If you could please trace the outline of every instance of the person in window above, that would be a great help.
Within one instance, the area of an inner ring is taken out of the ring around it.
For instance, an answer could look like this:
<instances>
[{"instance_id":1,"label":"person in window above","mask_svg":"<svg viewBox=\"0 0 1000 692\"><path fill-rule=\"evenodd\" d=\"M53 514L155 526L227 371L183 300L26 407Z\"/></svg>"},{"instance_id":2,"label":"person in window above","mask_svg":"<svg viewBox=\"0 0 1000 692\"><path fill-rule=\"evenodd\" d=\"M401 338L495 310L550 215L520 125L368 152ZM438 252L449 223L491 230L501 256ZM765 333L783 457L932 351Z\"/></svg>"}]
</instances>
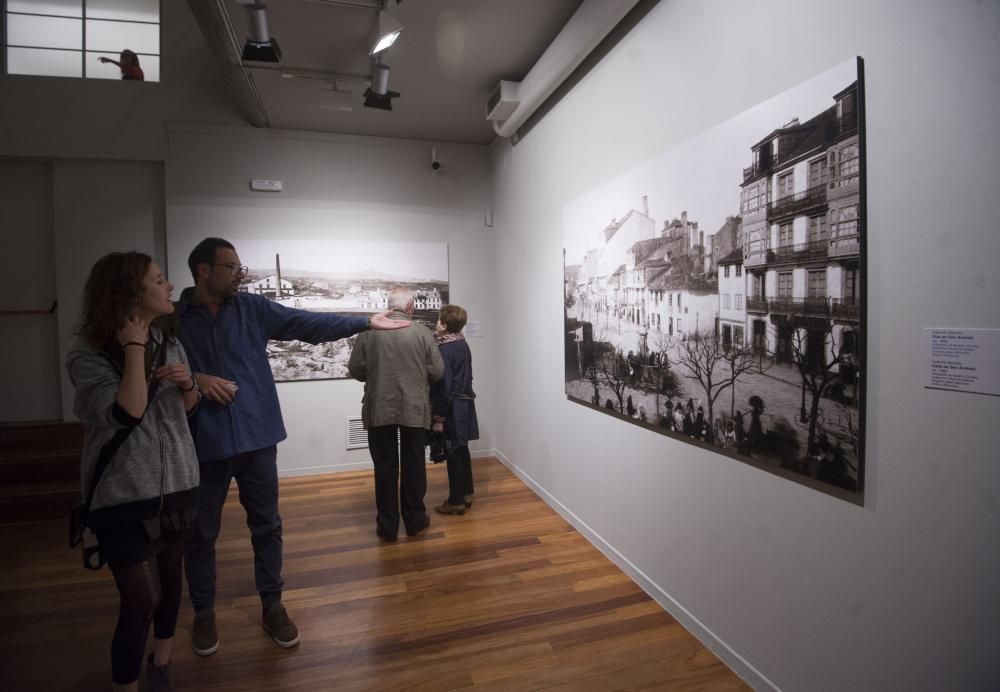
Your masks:
<instances>
[{"instance_id":1,"label":"person in window above","mask_svg":"<svg viewBox=\"0 0 1000 692\"><path fill-rule=\"evenodd\" d=\"M185 534L196 518L199 469L187 418L198 406L200 395L188 367L183 346L148 324L155 318L175 310L170 298L172 287L149 256L136 252L108 254L95 264L85 285L83 316L65 365L75 390L74 412L86 429L80 470L84 498L90 502L85 522L98 536L101 556L109 563L119 593L120 608L111 646L112 679L115 689L136 690L151 621L154 628L154 646L147 665L154 691L170 690L168 670L182 590L182 562ZM110 455L91 495L92 480L102 455Z\"/></svg>"},{"instance_id":2,"label":"person in window above","mask_svg":"<svg viewBox=\"0 0 1000 692\"><path fill-rule=\"evenodd\" d=\"M451 515L464 515L466 509L471 507L474 489L469 441L479 439L478 422L475 406L475 394L472 387L473 376L471 352L462 332L468 318L467 311L460 306L448 304L440 309L435 337L444 363L444 375L431 389L433 408L433 429L443 431L446 437L449 486L449 497L434 509L439 513Z\"/></svg>"},{"instance_id":3,"label":"person in window above","mask_svg":"<svg viewBox=\"0 0 1000 692\"><path fill-rule=\"evenodd\" d=\"M205 400L191 423L200 466L199 517L185 548L185 566L191 603L195 610L191 642L196 655L209 656L220 648L215 618L216 572L215 543L220 531L221 516L231 482L235 478L251 537L256 587L262 603L262 626L280 647L289 648L299 644L298 630L282 604L283 525L278 510L277 443L286 438L275 382L266 352L269 340L300 340L315 344L338 340L369 329L388 330L410 327L410 323L389 319L389 311L369 316L344 316L285 307L261 295L238 290L247 272L232 244L221 238L206 238L191 251L187 262L196 286L183 290L174 322Z\"/></svg>"},{"instance_id":4,"label":"person in window above","mask_svg":"<svg viewBox=\"0 0 1000 692\"><path fill-rule=\"evenodd\" d=\"M137 54L127 48L120 53L119 61L115 61L109 58L102 56L97 59L102 63L110 63L118 66L121 72L121 79L126 80L144 81L144 74L140 66Z\"/></svg>"}]
</instances>

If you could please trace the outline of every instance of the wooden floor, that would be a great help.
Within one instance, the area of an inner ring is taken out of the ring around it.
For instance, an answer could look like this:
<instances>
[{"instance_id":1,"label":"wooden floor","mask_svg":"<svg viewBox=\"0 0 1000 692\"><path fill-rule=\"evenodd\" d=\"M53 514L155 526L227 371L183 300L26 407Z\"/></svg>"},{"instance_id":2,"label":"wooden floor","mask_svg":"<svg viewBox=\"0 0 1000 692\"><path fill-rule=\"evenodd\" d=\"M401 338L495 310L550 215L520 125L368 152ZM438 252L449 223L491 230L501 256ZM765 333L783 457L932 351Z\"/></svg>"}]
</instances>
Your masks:
<instances>
[{"instance_id":1,"label":"wooden floor","mask_svg":"<svg viewBox=\"0 0 1000 692\"><path fill-rule=\"evenodd\" d=\"M432 514L432 526L421 536L383 545L375 535L372 473L356 472L282 480L281 504L285 530L285 604L301 630L302 644L291 651L278 648L260 628L260 607L253 583L252 555L241 509L231 494L218 547L220 589L217 606L221 649L210 658L197 658L189 648L190 608L184 596L173 663L175 688L182 690L511 690L611 691L616 690L729 690L749 688L579 534L495 459L475 459L477 503L463 518ZM92 574L79 566L79 552L67 550L62 521L0 527L0 690L107 690L110 682L108 648L117 608L117 595L108 569ZM429 467L428 507L446 496L446 470L442 465Z\"/></svg>"}]
</instances>

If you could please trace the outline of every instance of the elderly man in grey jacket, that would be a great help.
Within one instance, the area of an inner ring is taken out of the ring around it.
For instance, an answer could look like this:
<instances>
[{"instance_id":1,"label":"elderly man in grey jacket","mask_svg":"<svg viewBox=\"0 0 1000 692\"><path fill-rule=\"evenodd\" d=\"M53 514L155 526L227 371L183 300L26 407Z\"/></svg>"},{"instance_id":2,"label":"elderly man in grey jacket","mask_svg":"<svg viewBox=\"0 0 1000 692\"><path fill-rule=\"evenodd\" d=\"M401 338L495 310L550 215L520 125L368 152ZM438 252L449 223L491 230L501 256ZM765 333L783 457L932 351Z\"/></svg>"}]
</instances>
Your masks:
<instances>
[{"instance_id":1,"label":"elderly man in grey jacket","mask_svg":"<svg viewBox=\"0 0 1000 692\"><path fill-rule=\"evenodd\" d=\"M396 541L401 513L407 536L415 536L431 524L423 502L426 489L426 469L424 457L425 435L431 424L429 386L443 375L443 361L431 331L422 325L414 323L411 328L391 331L370 331L359 334L348 363L348 370L352 377L365 383L361 422L368 433L368 445L375 469L375 488L377 512L376 532L384 541ZM388 306L392 319L412 321L414 305L412 293L404 289L395 289L390 293Z\"/></svg>"}]
</instances>

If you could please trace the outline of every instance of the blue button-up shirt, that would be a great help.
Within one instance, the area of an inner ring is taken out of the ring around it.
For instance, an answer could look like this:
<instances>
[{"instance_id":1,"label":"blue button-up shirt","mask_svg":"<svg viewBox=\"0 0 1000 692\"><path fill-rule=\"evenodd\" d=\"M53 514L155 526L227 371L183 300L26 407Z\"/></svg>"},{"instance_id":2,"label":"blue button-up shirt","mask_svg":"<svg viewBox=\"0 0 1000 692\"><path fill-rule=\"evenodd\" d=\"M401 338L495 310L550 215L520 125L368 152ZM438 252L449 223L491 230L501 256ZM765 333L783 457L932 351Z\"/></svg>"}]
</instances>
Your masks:
<instances>
[{"instance_id":1,"label":"blue button-up shirt","mask_svg":"<svg viewBox=\"0 0 1000 692\"><path fill-rule=\"evenodd\" d=\"M238 383L238 392L232 404L226 406L204 399L191 423L199 461L204 463L275 445L286 438L277 392L266 350L268 340L301 340L314 344L337 340L365 330L368 316L342 316L331 313L317 313L285 307L262 296L239 292L225 301L215 316L205 305L189 302L194 289L184 290L177 306L180 322L180 339L187 353L192 371L221 377Z\"/></svg>"}]
</instances>

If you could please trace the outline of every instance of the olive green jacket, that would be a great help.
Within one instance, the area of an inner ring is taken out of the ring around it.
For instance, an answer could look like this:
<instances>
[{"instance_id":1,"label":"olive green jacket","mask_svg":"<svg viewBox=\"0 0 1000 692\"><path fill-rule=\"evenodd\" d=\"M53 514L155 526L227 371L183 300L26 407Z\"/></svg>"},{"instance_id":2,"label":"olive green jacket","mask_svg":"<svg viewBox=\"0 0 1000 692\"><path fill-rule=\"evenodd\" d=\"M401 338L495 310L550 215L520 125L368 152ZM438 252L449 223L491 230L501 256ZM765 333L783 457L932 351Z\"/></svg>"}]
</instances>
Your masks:
<instances>
[{"instance_id":1,"label":"olive green jacket","mask_svg":"<svg viewBox=\"0 0 1000 692\"><path fill-rule=\"evenodd\" d=\"M443 361L431 331L420 323L413 323L409 328L395 330L367 331L358 335L348 363L348 370L351 377L365 383L362 405L362 421L365 429L386 425L399 425L408 427L431 428L431 411L429 385L442 377ZM400 311L394 311L391 318L412 321L411 317Z\"/></svg>"}]
</instances>

